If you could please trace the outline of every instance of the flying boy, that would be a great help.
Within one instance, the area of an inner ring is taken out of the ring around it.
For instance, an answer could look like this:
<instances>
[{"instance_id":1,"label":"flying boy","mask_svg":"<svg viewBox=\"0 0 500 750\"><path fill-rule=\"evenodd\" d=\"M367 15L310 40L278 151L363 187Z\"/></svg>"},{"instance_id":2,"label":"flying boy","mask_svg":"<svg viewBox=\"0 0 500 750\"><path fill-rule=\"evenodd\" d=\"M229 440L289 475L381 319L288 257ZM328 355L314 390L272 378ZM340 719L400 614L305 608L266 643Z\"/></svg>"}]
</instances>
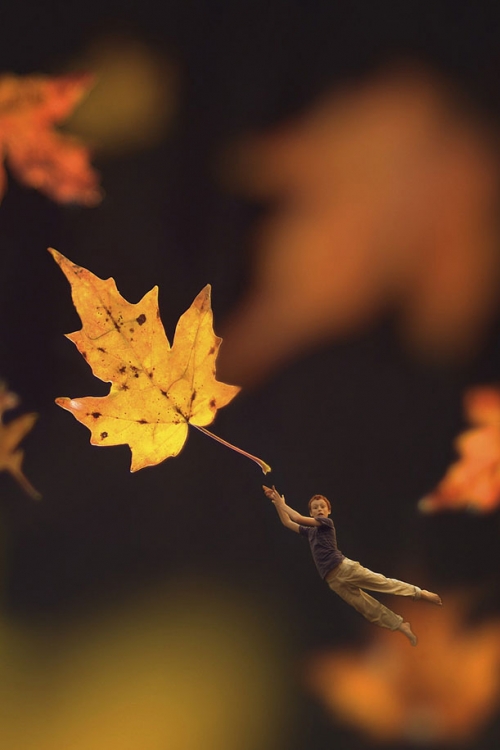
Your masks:
<instances>
[{"instance_id":1,"label":"flying boy","mask_svg":"<svg viewBox=\"0 0 500 750\"><path fill-rule=\"evenodd\" d=\"M328 499L322 495L316 494L309 501L309 516L304 516L287 505L284 497L279 494L275 487L262 486L266 495L274 504L283 525L307 538L309 542L313 558L320 575L326 582L330 588L368 620L381 627L399 631L405 635L414 647L417 643L417 637L412 631L409 623L367 593L363 589L379 592L411 597L416 600L426 601L436 605L442 605L441 598L436 594L409 583L386 577L361 566L358 562L345 557L337 546L336 533L333 521L329 517L331 513L331 505Z\"/></svg>"}]
</instances>

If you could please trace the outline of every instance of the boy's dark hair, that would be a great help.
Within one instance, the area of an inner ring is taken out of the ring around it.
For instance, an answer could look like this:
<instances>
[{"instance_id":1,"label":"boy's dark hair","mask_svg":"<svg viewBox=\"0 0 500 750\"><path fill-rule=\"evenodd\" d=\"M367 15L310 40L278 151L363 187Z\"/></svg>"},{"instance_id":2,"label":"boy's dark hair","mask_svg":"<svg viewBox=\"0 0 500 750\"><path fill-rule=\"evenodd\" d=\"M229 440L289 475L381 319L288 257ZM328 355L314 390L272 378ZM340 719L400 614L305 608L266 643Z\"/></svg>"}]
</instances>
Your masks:
<instances>
[{"instance_id":1,"label":"boy's dark hair","mask_svg":"<svg viewBox=\"0 0 500 750\"><path fill-rule=\"evenodd\" d=\"M329 512L331 512L331 504L329 500L324 496L320 494L316 494L311 497L311 498L308 503L309 514L311 511L311 505L313 501L317 500L321 500L325 501L328 507Z\"/></svg>"}]
</instances>

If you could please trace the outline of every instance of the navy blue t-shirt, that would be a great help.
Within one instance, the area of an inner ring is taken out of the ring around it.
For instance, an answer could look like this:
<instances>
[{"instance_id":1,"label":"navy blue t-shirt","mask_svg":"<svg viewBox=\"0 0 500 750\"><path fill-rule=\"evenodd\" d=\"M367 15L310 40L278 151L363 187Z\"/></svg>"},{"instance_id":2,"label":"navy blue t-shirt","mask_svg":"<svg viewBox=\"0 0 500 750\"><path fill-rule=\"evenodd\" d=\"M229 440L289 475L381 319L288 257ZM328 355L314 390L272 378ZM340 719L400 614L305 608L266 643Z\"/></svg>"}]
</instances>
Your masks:
<instances>
[{"instance_id":1,"label":"navy blue t-shirt","mask_svg":"<svg viewBox=\"0 0 500 750\"><path fill-rule=\"evenodd\" d=\"M333 521L327 517L319 517L315 519L320 522L321 526L308 526L300 525L299 529L299 533L308 538L313 558L320 576L324 579L328 573L340 563L346 557L337 549L336 533Z\"/></svg>"}]
</instances>

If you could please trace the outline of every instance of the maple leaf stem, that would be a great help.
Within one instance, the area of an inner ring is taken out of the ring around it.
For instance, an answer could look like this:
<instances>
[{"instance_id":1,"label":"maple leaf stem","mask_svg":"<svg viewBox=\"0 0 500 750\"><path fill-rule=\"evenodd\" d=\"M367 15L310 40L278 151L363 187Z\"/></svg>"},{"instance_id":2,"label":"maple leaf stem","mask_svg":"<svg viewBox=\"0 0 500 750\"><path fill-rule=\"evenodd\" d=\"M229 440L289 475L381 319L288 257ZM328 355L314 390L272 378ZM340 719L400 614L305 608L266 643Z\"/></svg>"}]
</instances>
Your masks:
<instances>
[{"instance_id":1,"label":"maple leaf stem","mask_svg":"<svg viewBox=\"0 0 500 750\"><path fill-rule=\"evenodd\" d=\"M218 442L231 449L245 456L259 465L264 474L271 472L271 467L266 463L257 457L233 445L225 440L221 438L209 431L205 428L197 425L192 424L192 426Z\"/></svg>"}]
</instances>

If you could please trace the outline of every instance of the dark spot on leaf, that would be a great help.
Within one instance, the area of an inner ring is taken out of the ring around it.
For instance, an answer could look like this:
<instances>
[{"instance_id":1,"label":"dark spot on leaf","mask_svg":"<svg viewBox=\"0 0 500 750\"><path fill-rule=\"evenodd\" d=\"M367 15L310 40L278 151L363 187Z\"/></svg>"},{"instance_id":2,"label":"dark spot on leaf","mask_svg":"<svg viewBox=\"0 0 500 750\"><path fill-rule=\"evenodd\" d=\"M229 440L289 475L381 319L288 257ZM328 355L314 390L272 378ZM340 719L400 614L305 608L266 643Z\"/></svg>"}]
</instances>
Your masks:
<instances>
[{"instance_id":1,"label":"dark spot on leaf","mask_svg":"<svg viewBox=\"0 0 500 750\"><path fill-rule=\"evenodd\" d=\"M195 390L194 389L191 397L191 401L194 401L197 395L197 391Z\"/></svg>"},{"instance_id":2,"label":"dark spot on leaf","mask_svg":"<svg viewBox=\"0 0 500 750\"><path fill-rule=\"evenodd\" d=\"M126 391L130 388L129 387L127 384L123 383L120 387L121 390Z\"/></svg>"},{"instance_id":3,"label":"dark spot on leaf","mask_svg":"<svg viewBox=\"0 0 500 750\"><path fill-rule=\"evenodd\" d=\"M215 348L213 345L209 351L209 355L213 355L215 352Z\"/></svg>"},{"instance_id":4,"label":"dark spot on leaf","mask_svg":"<svg viewBox=\"0 0 500 750\"><path fill-rule=\"evenodd\" d=\"M101 353L106 353L106 352L105 348L101 347L98 347L98 351L103 352Z\"/></svg>"},{"instance_id":5,"label":"dark spot on leaf","mask_svg":"<svg viewBox=\"0 0 500 750\"><path fill-rule=\"evenodd\" d=\"M145 314L142 314L138 316L136 320L138 324L142 326L146 321L146 317Z\"/></svg>"},{"instance_id":6,"label":"dark spot on leaf","mask_svg":"<svg viewBox=\"0 0 500 750\"><path fill-rule=\"evenodd\" d=\"M138 378L139 377L139 373L137 372L135 372L134 375L135 378Z\"/></svg>"},{"instance_id":7,"label":"dark spot on leaf","mask_svg":"<svg viewBox=\"0 0 500 750\"><path fill-rule=\"evenodd\" d=\"M100 435L101 439L104 439L108 437L108 433L106 432L102 432Z\"/></svg>"},{"instance_id":8,"label":"dark spot on leaf","mask_svg":"<svg viewBox=\"0 0 500 750\"><path fill-rule=\"evenodd\" d=\"M138 424L147 424L147 420L143 419L139 419L141 420L137 420Z\"/></svg>"},{"instance_id":9,"label":"dark spot on leaf","mask_svg":"<svg viewBox=\"0 0 500 750\"><path fill-rule=\"evenodd\" d=\"M92 412L91 415L94 419L97 419L101 417L102 415L101 413L96 411L97 412Z\"/></svg>"},{"instance_id":10,"label":"dark spot on leaf","mask_svg":"<svg viewBox=\"0 0 500 750\"><path fill-rule=\"evenodd\" d=\"M119 370L120 373L123 374L125 373L127 368L126 367L125 365L124 365L120 367Z\"/></svg>"},{"instance_id":11,"label":"dark spot on leaf","mask_svg":"<svg viewBox=\"0 0 500 750\"><path fill-rule=\"evenodd\" d=\"M162 396L163 394L166 398L167 396L167 392L163 390L161 390Z\"/></svg>"},{"instance_id":12,"label":"dark spot on leaf","mask_svg":"<svg viewBox=\"0 0 500 750\"><path fill-rule=\"evenodd\" d=\"M216 401L215 399L211 399L209 403L209 405L211 408L215 408L216 406Z\"/></svg>"},{"instance_id":13,"label":"dark spot on leaf","mask_svg":"<svg viewBox=\"0 0 500 750\"><path fill-rule=\"evenodd\" d=\"M84 351L81 352L83 358L86 360L87 360L87 353Z\"/></svg>"},{"instance_id":14,"label":"dark spot on leaf","mask_svg":"<svg viewBox=\"0 0 500 750\"><path fill-rule=\"evenodd\" d=\"M129 333L133 333L134 331L133 327L132 329L131 327L129 330Z\"/></svg>"},{"instance_id":15,"label":"dark spot on leaf","mask_svg":"<svg viewBox=\"0 0 500 750\"><path fill-rule=\"evenodd\" d=\"M116 321L114 319L111 310L107 308L104 308L106 313L112 321L113 325L117 331L120 331L120 328ZM106 322L108 322L108 318L106 318Z\"/></svg>"}]
</instances>

